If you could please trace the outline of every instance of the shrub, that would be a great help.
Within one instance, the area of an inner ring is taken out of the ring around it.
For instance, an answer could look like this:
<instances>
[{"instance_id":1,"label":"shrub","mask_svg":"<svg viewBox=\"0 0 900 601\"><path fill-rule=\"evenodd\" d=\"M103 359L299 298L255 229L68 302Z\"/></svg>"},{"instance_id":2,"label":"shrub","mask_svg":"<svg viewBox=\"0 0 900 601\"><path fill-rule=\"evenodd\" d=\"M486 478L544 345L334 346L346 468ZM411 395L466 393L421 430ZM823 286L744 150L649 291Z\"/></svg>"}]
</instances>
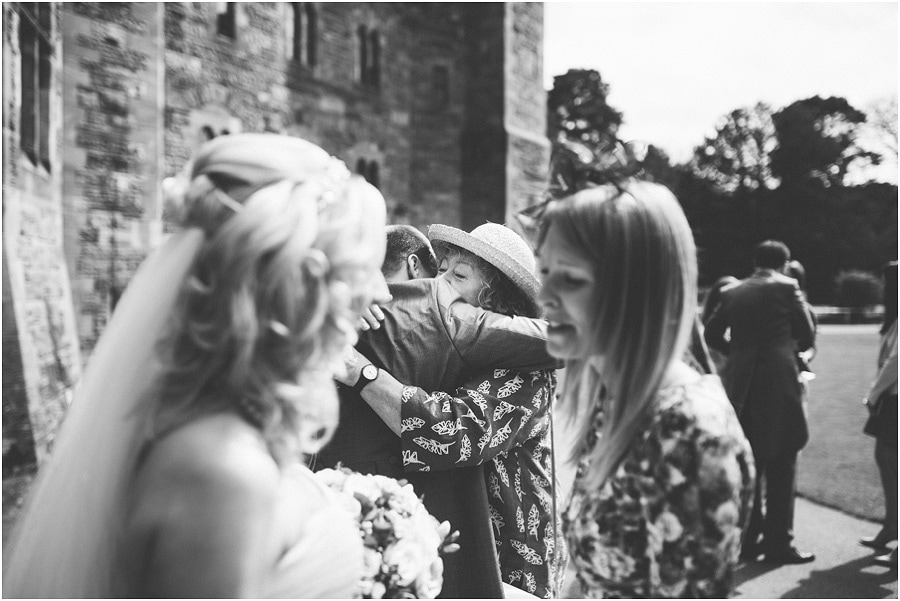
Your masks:
<instances>
[{"instance_id":1,"label":"shrub","mask_svg":"<svg viewBox=\"0 0 900 601\"><path fill-rule=\"evenodd\" d=\"M846 270L838 273L835 279L837 298L840 305L853 308L860 308L878 304L881 299L881 282L877 276L868 272L857 270Z\"/></svg>"}]
</instances>

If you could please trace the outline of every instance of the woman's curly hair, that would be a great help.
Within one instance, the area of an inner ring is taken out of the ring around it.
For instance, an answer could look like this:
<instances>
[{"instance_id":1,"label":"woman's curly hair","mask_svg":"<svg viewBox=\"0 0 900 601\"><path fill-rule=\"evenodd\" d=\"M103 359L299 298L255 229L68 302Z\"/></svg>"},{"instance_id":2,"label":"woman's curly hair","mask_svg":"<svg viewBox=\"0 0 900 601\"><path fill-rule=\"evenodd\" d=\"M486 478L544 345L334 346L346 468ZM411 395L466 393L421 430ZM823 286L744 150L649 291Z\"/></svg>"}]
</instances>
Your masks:
<instances>
[{"instance_id":1,"label":"woman's curly hair","mask_svg":"<svg viewBox=\"0 0 900 601\"><path fill-rule=\"evenodd\" d=\"M261 430L276 460L314 451L327 440L337 423L338 406L330 369L346 344L355 341L354 309L369 301L361 297L357 270L345 260L348 249L365 226L363 200L368 192L362 179L354 178L324 198L321 186L284 181L263 188L248 197L238 213L215 197L224 193L210 176L197 176L185 193L184 227L202 228L206 238L182 290L172 329L159 348L165 366L154 434L159 435L197 416L231 408Z\"/></svg>"},{"instance_id":2,"label":"woman's curly hair","mask_svg":"<svg viewBox=\"0 0 900 601\"><path fill-rule=\"evenodd\" d=\"M474 267L481 277L483 284L477 299L480 307L487 310L510 316L538 317L540 312L539 308L534 300L530 298L508 277L493 265L475 254L454 244L443 241L435 241L433 246L440 262L445 259L450 260L459 257Z\"/></svg>"}]
</instances>

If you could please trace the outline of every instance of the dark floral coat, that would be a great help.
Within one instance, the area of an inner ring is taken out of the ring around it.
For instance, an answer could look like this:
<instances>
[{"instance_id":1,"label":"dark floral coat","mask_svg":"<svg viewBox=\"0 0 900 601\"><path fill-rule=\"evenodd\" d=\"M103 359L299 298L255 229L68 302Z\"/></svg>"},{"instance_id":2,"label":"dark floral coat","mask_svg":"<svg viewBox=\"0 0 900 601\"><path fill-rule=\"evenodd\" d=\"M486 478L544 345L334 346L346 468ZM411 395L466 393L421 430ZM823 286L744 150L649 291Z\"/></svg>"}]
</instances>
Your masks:
<instances>
[{"instance_id":1,"label":"dark floral coat","mask_svg":"<svg viewBox=\"0 0 900 601\"><path fill-rule=\"evenodd\" d=\"M649 425L635 441L614 475L599 490L587 491L582 478L591 468L587 459L582 460L564 522L569 548L584 594L590 598L675 598L686 597L725 598L732 593L742 534L749 518L753 494L755 471L751 450L717 376L703 376L698 382L661 391L658 405ZM602 416L598 415L591 442L595 444Z\"/></svg>"},{"instance_id":2,"label":"dark floral coat","mask_svg":"<svg viewBox=\"0 0 900 601\"><path fill-rule=\"evenodd\" d=\"M402 405L401 438L405 470L409 472L443 470L466 466L484 464L489 506L502 576L505 582L537 596L548 598L558 595L565 567L565 546L562 542L560 519L555 534L552 517L554 511L549 411L556 383L555 374L549 371L521 372L499 369L472 380L452 395L444 392L428 393L416 388Z\"/></svg>"}]
</instances>

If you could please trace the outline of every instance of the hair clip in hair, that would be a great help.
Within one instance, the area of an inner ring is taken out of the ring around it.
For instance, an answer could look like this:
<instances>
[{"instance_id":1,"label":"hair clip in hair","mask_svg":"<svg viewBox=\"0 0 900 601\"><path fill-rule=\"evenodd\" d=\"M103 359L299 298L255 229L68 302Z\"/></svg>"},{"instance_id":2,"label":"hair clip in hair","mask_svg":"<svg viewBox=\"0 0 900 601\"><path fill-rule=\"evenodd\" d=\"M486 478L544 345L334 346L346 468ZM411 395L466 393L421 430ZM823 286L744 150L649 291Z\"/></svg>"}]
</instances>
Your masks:
<instances>
[{"instance_id":1,"label":"hair clip in hair","mask_svg":"<svg viewBox=\"0 0 900 601\"><path fill-rule=\"evenodd\" d=\"M324 169L323 173L319 179L319 184L323 190L317 197L317 208L321 211L333 203L337 197L336 189L351 179L352 175L343 161L334 157L331 157Z\"/></svg>"},{"instance_id":2,"label":"hair clip in hair","mask_svg":"<svg viewBox=\"0 0 900 601\"><path fill-rule=\"evenodd\" d=\"M284 338L288 338L290 334L290 330L282 323L278 321L272 320L268 324L268 328L276 334Z\"/></svg>"},{"instance_id":3,"label":"hair clip in hair","mask_svg":"<svg viewBox=\"0 0 900 601\"><path fill-rule=\"evenodd\" d=\"M334 191L330 189L328 189L319 196L317 200L317 206L320 211L333 203L336 199L336 195Z\"/></svg>"},{"instance_id":4,"label":"hair clip in hair","mask_svg":"<svg viewBox=\"0 0 900 601\"><path fill-rule=\"evenodd\" d=\"M231 209L236 213L240 213L243 209L243 205L238 202L226 193L218 188L214 188L215 193L217 198L222 204Z\"/></svg>"}]
</instances>

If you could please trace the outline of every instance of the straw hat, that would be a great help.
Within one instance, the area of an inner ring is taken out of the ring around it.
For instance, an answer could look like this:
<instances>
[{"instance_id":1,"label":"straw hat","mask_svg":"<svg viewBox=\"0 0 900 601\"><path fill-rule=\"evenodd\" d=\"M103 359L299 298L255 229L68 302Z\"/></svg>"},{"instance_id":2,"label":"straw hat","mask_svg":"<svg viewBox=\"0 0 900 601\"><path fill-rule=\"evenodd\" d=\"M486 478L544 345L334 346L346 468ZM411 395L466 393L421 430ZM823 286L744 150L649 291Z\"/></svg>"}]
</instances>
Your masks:
<instances>
[{"instance_id":1,"label":"straw hat","mask_svg":"<svg viewBox=\"0 0 900 601\"><path fill-rule=\"evenodd\" d=\"M483 259L498 269L512 281L533 303L536 299L541 285L535 274L536 262L530 247L517 233L505 226L493 223L486 223L474 229L471 233L452 227L439 224L431 225L428 230L429 238L433 241L442 241L455 245L468 251Z\"/></svg>"}]
</instances>

